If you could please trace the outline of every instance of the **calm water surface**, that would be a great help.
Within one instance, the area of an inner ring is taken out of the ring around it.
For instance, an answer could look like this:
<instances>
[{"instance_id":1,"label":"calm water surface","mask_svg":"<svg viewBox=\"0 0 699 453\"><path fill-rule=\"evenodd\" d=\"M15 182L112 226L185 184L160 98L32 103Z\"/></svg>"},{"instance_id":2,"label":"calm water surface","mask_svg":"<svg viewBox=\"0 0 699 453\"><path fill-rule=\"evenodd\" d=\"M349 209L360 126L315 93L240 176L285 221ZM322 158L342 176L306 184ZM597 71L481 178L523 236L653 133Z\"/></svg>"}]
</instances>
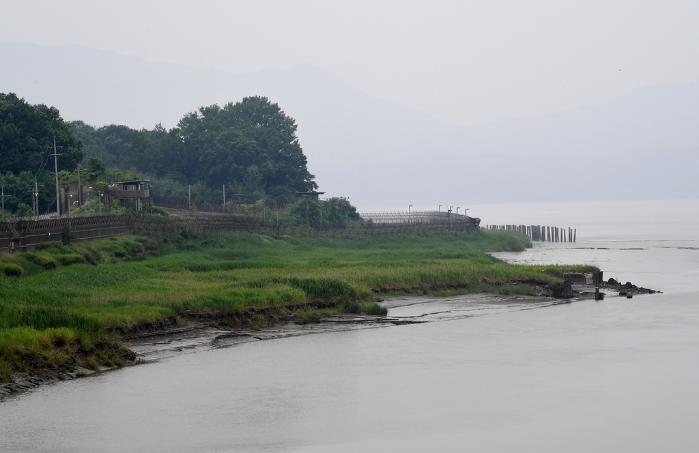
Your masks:
<instances>
[{"instance_id":1,"label":"calm water surface","mask_svg":"<svg viewBox=\"0 0 699 453\"><path fill-rule=\"evenodd\" d=\"M663 295L552 305L546 301L503 300L484 296L413 300L414 304L390 309L393 316L424 316L432 323L331 333L248 343L233 347L174 357L155 363L43 388L0 403L0 451L288 452L483 451L553 452L626 451L699 451L699 275L699 222L685 208L699 208L697 202L684 202L682 210L656 204L607 207L579 205L567 223L570 206L530 207L549 214L557 224L578 226L578 244L540 246L523 253L503 255L508 259L526 262L587 262L599 264L612 276L666 291ZM574 223L584 209L594 213L608 208L608 225ZM673 211L672 229L644 215L650 209ZM480 208L494 218L518 213L510 208L494 206ZM521 209L521 217L502 222L527 222L528 210ZM620 221L613 217L626 208Z\"/></svg>"}]
</instances>

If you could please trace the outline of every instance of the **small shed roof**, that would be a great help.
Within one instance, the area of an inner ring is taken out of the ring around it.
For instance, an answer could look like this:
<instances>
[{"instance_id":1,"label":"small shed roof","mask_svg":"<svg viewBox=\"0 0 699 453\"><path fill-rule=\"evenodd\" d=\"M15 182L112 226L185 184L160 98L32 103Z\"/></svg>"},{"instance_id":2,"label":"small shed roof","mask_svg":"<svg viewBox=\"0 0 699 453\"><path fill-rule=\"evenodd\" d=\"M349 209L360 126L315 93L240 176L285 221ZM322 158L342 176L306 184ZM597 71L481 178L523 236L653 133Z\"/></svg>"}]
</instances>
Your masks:
<instances>
[{"instance_id":1,"label":"small shed roof","mask_svg":"<svg viewBox=\"0 0 699 453\"><path fill-rule=\"evenodd\" d=\"M127 184L146 183L150 183L150 180L142 179L140 180L135 180L119 181L112 183L115 184Z\"/></svg>"}]
</instances>

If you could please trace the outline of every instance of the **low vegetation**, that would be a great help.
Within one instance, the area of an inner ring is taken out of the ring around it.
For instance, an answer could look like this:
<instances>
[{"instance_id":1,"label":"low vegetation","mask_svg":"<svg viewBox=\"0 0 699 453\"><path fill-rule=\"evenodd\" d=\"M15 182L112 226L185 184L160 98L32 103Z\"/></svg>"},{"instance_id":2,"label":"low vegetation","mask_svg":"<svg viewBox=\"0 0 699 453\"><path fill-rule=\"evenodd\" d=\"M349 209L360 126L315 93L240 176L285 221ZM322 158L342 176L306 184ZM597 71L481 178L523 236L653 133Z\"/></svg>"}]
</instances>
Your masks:
<instances>
[{"instance_id":1,"label":"low vegetation","mask_svg":"<svg viewBox=\"0 0 699 453\"><path fill-rule=\"evenodd\" d=\"M451 234L363 236L349 239L282 237L243 233L219 233L200 236L182 235L157 242L150 238L133 236L67 245L49 244L27 253L0 257L0 380L10 380L13 373L42 368L60 369L78 364L84 366L119 365L124 357L118 336L142 329L162 327L189 319L207 319L214 324L269 319L294 319L301 323L316 322L329 314L344 312L383 315L387 312L375 301L386 294L457 292L492 292L506 294L533 294L540 289L560 284L563 272L594 270L590 267L512 265L492 257L484 251L520 250L527 245L523 237L499 231Z\"/></svg>"}]
</instances>

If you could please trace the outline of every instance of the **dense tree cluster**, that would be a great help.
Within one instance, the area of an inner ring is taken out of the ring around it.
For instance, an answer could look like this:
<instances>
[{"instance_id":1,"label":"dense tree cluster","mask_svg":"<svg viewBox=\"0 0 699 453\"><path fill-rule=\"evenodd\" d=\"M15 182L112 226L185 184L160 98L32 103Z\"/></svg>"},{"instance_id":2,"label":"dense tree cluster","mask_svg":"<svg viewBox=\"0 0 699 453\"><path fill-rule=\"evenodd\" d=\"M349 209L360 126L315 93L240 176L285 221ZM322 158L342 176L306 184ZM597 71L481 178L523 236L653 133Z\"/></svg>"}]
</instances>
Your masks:
<instances>
[{"instance_id":1,"label":"dense tree cluster","mask_svg":"<svg viewBox=\"0 0 699 453\"><path fill-rule=\"evenodd\" d=\"M21 215L31 214L32 193L35 177L40 188L38 198L40 212L55 209L55 187L50 172L54 167L50 156L54 138L59 145L60 161L61 169L73 170L83 158L82 147L69 126L61 117L57 109L43 105L32 105L12 93L6 94L0 93L0 184L3 192L2 203L6 212L12 212Z\"/></svg>"},{"instance_id":2,"label":"dense tree cluster","mask_svg":"<svg viewBox=\"0 0 699 453\"><path fill-rule=\"evenodd\" d=\"M6 94L0 93L0 151L1 155L0 164L0 173L12 172L17 173L24 171L36 172L45 165L54 139L60 146L62 168L73 170L83 157L81 143L76 139L69 126L64 122L56 108L43 105L32 105L12 93Z\"/></svg>"},{"instance_id":3,"label":"dense tree cluster","mask_svg":"<svg viewBox=\"0 0 699 453\"><path fill-rule=\"evenodd\" d=\"M317 187L313 176L307 171L307 162L297 138L295 121L289 117L275 104L263 97L248 97L237 103L229 103L222 107L215 105L204 107L183 117L175 128L167 130L158 125L152 130L136 130L123 126L109 126L94 128L81 122L72 123L73 129L84 145L87 155L99 158L107 165L128 169L159 178L173 190L179 190L172 183L191 184L218 191L224 183L232 194L239 194L255 199L267 196L274 198L290 199L296 191L306 191Z\"/></svg>"},{"instance_id":4,"label":"dense tree cluster","mask_svg":"<svg viewBox=\"0 0 699 453\"><path fill-rule=\"evenodd\" d=\"M289 206L286 212L286 219L294 224L310 226L316 228L343 228L350 224L360 222L361 218L355 207L351 205L348 199L339 197L333 197L326 200L306 200L302 199Z\"/></svg>"},{"instance_id":5,"label":"dense tree cluster","mask_svg":"<svg viewBox=\"0 0 699 453\"><path fill-rule=\"evenodd\" d=\"M13 94L0 94L0 179L6 188L5 207L11 213L32 204L31 189L35 176L40 186L40 212L55 210L55 194L51 176L53 163L49 156L54 137L59 146L61 179L67 181L74 177L76 167L82 162L81 174L83 182L95 183L134 177L145 177L153 180L156 202L174 204L186 202L189 184L192 188L193 199L203 203L221 203L221 185L226 185L230 200L249 202L264 199L282 204L294 199L295 193L317 188L314 178L307 170L307 161L296 135L296 122L265 97L248 97L237 103L204 107L183 117L175 128L168 130L159 125L151 129L134 130L126 126L114 125L95 128L81 121L65 123L56 108L30 104Z\"/></svg>"}]
</instances>

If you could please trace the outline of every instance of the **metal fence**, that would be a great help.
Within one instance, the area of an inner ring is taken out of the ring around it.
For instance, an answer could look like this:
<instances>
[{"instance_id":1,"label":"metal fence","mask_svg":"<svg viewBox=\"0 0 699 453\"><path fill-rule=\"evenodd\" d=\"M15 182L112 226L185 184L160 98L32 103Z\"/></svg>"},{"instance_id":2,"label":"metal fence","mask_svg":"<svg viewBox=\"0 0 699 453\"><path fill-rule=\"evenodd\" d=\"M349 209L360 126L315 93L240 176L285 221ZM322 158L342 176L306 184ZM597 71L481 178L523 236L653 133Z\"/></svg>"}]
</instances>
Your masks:
<instances>
[{"instance_id":1,"label":"metal fence","mask_svg":"<svg viewBox=\"0 0 699 453\"><path fill-rule=\"evenodd\" d=\"M43 243L77 241L105 238L134 233L145 233L156 237L184 231L200 232L213 231L236 231L259 232L281 235L345 237L360 235L413 233L445 231L468 231L478 229L480 220L464 216L448 215L431 215L407 213L385 213L384 217L367 215L366 222L335 228L314 228L289 224L272 217L259 218L236 215L198 212L193 215L177 215L166 217L143 215L101 215L81 217L31 220L27 219L12 221L0 222L0 253L29 250Z\"/></svg>"},{"instance_id":2,"label":"metal fence","mask_svg":"<svg viewBox=\"0 0 699 453\"><path fill-rule=\"evenodd\" d=\"M479 225L480 219L470 217L465 215L452 212L428 211L397 211L395 212L370 212L360 213L362 218L374 224L449 224L467 223Z\"/></svg>"}]
</instances>

